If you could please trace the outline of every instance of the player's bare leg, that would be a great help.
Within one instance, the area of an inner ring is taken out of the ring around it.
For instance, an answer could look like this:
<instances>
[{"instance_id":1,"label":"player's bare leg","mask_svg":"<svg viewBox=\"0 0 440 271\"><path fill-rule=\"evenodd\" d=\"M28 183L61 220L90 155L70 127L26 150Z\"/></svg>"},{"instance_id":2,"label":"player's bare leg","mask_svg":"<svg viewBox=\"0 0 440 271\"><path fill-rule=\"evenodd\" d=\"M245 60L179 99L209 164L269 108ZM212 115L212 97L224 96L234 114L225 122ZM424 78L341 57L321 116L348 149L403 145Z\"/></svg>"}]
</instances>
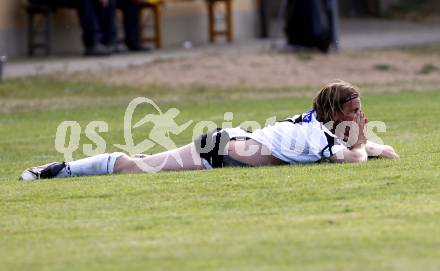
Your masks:
<instances>
[{"instance_id":1,"label":"player's bare leg","mask_svg":"<svg viewBox=\"0 0 440 271\"><path fill-rule=\"evenodd\" d=\"M123 155L117 158L115 163L114 170L114 174L123 173L139 173L148 172L167 171L190 170L204 169L201 159L196 150L194 143L191 143L176 149L152 155L142 158L133 158L126 155Z\"/></svg>"}]
</instances>

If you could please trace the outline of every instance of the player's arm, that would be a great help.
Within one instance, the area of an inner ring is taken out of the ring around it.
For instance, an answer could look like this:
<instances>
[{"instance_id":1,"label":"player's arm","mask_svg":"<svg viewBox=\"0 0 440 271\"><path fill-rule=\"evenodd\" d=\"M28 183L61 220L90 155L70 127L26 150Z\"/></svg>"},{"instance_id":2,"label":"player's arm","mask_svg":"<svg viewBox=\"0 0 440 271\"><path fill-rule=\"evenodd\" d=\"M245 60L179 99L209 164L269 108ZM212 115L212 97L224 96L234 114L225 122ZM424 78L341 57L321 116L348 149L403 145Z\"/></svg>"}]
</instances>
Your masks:
<instances>
[{"instance_id":1,"label":"player's arm","mask_svg":"<svg viewBox=\"0 0 440 271\"><path fill-rule=\"evenodd\" d=\"M400 158L398 154L397 154L392 146L375 143L371 141L367 141L366 146L366 150L369 157L377 157L389 159L398 159Z\"/></svg>"},{"instance_id":2,"label":"player's arm","mask_svg":"<svg viewBox=\"0 0 440 271\"><path fill-rule=\"evenodd\" d=\"M343 163L341 162L352 163L357 163L366 162L368 159L368 155L366 151L365 146L360 145L358 146L353 147L350 149L345 149L341 150L329 158L333 162L338 162Z\"/></svg>"},{"instance_id":3,"label":"player's arm","mask_svg":"<svg viewBox=\"0 0 440 271\"><path fill-rule=\"evenodd\" d=\"M366 117L362 111L357 116L355 120L354 120L358 126L358 135L356 143L352 147L348 149L343 149L339 151L329 158L331 161L336 162L359 163L368 161L368 154L366 148L367 139L365 133L365 126L368 121Z\"/></svg>"}]
</instances>

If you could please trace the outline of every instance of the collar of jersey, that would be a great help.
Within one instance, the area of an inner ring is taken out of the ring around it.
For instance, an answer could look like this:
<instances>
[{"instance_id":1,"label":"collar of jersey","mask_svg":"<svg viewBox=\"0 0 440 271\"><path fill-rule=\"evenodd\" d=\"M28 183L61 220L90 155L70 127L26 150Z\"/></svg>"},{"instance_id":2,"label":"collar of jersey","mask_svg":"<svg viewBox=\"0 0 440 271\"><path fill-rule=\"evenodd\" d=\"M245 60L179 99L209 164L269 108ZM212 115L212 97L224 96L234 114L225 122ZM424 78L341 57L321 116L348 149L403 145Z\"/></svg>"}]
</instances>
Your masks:
<instances>
[{"instance_id":1,"label":"collar of jersey","mask_svg":"<svg viewBox=\"0 0 440 271\"><path fill-rule=\"evenodd\" d=\"M316 118L316 112L313 112L312 115L311 122L315 122L319 123L321 130L322 130L334 138L339 138L329 130L323 123L319 122Z\"/></svg>"}]
</instances>

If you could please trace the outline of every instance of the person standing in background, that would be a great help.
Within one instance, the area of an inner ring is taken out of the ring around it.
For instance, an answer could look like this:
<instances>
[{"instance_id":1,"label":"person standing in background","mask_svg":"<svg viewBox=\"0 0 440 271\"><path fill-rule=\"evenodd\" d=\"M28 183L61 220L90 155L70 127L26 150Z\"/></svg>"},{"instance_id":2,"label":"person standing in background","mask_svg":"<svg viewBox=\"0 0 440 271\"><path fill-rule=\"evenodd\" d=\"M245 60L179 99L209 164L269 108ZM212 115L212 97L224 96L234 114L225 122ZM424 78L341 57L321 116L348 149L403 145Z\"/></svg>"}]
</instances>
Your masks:
<instances>
[{"instance_id":1,"label":"person standing in background","mask_svg":"<svg viewBox=\"0 0 440 271\"><path fill-rule=\"evenodd\" d=\"M138 0L117 0L116 3L117 8L121 10L123 14L124 41L126 46L128 50L133 51L147 51L150 49L146 47L142 47L140 40L140 31L141 33L140 24L140 9L137 4Z\"/></svg>"},{"instance_id":2,"label":"person standing in background","mask_svg":"<svg viewBox=\"0 0 440 271\"><path fill-rule=\"evenodd\" d=\"M140 43L140 9L136 2L139 0L29 0L29 3L39 5L46 5L52 8L63 7L71 7L76 9L82 31L82 40L84 47L84 55L89 56L106 56L115 53L119 53L127 51L147 51L149 48L142 47ZM118 37L116 23L116 9L119 8L123 14L123 23L125 35L124 41L127 49L118 47Z\"/></svg>"},{"instance_id":3,"label":"person standing in background","mask_svg":"<svg viewBox=\"0 0 440 271\"><path fill-rule=\"evenodd\" d=\"M116 0L77 0L77 10L82 30L82 39L85 49L84 55L89 56L101 56L110 55L114 50L114 46L116 42Z\"/></svg>"},{"instance_id":4,"label":"person standing in background","mask_svg":"<svg viewBox=\"0 0 440 271\"><path fill-rule=\"evenodd\" d=\"M127 50L132 51L147 51L149 48L142 47L140 43L140 10L135 0L79 0L78 7L78 11L83 31L83 40L85 47L85 55L91 56L108 55L112 53L121 53ZM127 49L121 49L118 45L118 37L116 23L116 11L117 7L121 10L123 15L124 41Z\"/></svg>"}]
</instances>

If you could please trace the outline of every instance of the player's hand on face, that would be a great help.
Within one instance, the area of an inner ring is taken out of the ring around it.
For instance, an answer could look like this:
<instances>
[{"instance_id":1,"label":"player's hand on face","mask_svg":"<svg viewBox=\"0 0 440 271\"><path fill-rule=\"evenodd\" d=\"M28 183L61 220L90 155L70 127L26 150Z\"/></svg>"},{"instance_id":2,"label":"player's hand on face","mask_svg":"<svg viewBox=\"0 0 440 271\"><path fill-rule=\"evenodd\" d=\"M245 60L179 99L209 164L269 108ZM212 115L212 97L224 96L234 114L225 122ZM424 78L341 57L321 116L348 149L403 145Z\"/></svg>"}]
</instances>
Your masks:
<instances>
[{"instance_id":1,"label":"player's hand on face","mask_svg":"<svg viewBox=\"0 0 440 271\"><path fill-rule=\"evenodd\" d=\"M368 119L365 114L361 111L360 112L356 114L355 121L358 126L358 139L356 143L356 145L361 145L366 144L367 140L366 130L366 126L368 122Z\"/></svg>"}]
</instances>

